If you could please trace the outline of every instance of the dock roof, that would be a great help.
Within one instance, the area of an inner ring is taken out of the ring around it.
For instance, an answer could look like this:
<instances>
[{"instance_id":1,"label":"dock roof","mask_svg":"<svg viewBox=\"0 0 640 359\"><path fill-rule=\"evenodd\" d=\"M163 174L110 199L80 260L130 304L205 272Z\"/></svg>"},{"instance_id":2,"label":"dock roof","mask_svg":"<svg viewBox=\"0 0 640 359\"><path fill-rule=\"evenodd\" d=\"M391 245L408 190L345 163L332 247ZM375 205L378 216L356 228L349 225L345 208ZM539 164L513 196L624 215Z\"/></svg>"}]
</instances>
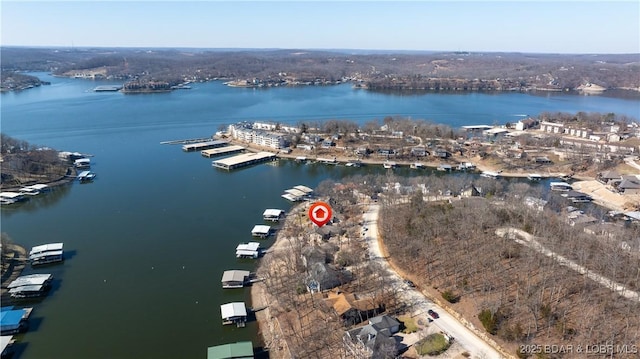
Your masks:
<instances>
[{"instance_id":1,"label":"dock roof","mask_svg":"<svg viewBox=\"0 0 640 359\"><path fill-rule=\"evenodd\" d=\"M202 150L200 154L206 157L211 157L231 152L236 152L241 151L245 149L245 147L237 145L233 145L229 146L226 146L217 148Z\"/></svg>"},{"instance_id":2,"label":"dock roof","mask_svg":"<svg viewBox=\"0 0 640 359\"><path fill-rule=\"evenodd\" d=\"M310 188L306 186L302 185L296 185L298 186L294 186L293 188L308 194L313 192L313 189Z\"/></svg>"},{"instance_id":3,"label":"dock roof","mask_svg":"<svg viewBox=\"0 0 640 359\"><path fill-rule=\"evenodd\" d=\"M226 319L236 317L247 317L247 312L246 307L244 302L230 302L232 303L227 303L220 306L221 310L221 315L223 319Z\"/></svg>"},{"instance_id":4,"label":"dock roof","mask_svg":"<svg viewBox=\"0 0 640 359\"><path fill-rule=\"evenodd\" d=\"M53 275L51 274L33 274L31 275L27 275L18 277L7 286L7 288L15 288L23 286L41 285L52 279Z\"/></svg>"},{"instance_id":5,"label":"dock roof","mask_svg":"<svg viewBox=\"0 0 640 359\"><path fill-rule=\"evenodd\" d=\"M12 310L4 311L0 312L0 325L3 331L6 330L10 330L18 327L20 323L23 319L25 317L26 309L18 309L16 310Z\"/></svg>"},{"instance_id":6,"label":"dock roof","mask_svg":"<svg viewBox=\"0 0 640 359\"><path fill-rule=\"evenodd\" d=\"M256 251L259 249L260 245L260 243L258 242L251 242L247 243L243 243L238 245L236 249L237 250Z\"/></svg>"},{"instance_id":7,"label":"dock roof","mask_svg":"<svg viewBox=\"0 0 640 359\"><path fill-rule=\"evenodd\" d=\"M293 188L285 190L285 193L288 193L294 196L301 197L302 197L306 195L306 193L300 190Z\"/></svg>"},{"instance_id":8,"label":"dock roof","mask_svg":"<svg viewBox=\"0 0 640 359\"><path fill-rule=\"evenodd\" d=\"M37 254L41 252L52 251L59 251L63 249L63 243L48 243L50 244L45 244L32 247L32 248L29 253L29 255L32 255Z\"/></svg>"},{"instance_id":9,"label":"dock roof","mask_svg":"<svg viewBox=\"0 0 640 359\"><path fill-rule=\"evenodd\" d=\"M251 233L253 234L266 235L270 233L271 227L267 225L255 225L252 230Z\"/></svg>"},{"instance_id":10,"label":"dock roof","mask_svg":"<svg viewBox=\"0 0 640 359\"><path fill-rule=\"evenodd\" d=\"M224 271L221 282L242 282L250 275L250 271L240 270L226 270L228 271Z\"/></svg>"},{"instance_id":11,"label":"dock roof","mask_svg":"<svg viewBox=\"0 0 640 359\"><path fill-rule=\"evenodd\" d=\"M225 145L229 142L228 141L220 140L215 140L211 141L201 142L198 143L186 144L182 146L183 150L187 151L204 147L215 146L220 146Z\"/></svg>"},{"instance_id":12,"label":"dock roof","mask_svg":"<svg viewBox=\"0 0 640 359\"><path fill-rule=\"evenodd\" d=\"M256 153L247 153L211 162L214 166L223 168L227 169L231 169L250 163L257 163L277 156L273 153L269 152L260 152Z\"/></svg>"},{"instance_id":13,"label":"dock roof","mask_svg":"<svg viewBox=\"0 0 640 359\"><path fill-rule=\"evenodd\" d=\"M281 216L284 212L284 210L278 209L266 209L263 213L263 217L277 217Z\"/></svg>"},{"instance_id":14,"label":"dock roof","mask_svg":"<svg viewBox=\"0 0 640 359\"><path fill-rule=\"evenodd\" d=\"M252 342L248 341L239 342L215 346L209 347L207 350L207 359L250 359L254 358L253 347Z\"/></svg>"}]
</instances>

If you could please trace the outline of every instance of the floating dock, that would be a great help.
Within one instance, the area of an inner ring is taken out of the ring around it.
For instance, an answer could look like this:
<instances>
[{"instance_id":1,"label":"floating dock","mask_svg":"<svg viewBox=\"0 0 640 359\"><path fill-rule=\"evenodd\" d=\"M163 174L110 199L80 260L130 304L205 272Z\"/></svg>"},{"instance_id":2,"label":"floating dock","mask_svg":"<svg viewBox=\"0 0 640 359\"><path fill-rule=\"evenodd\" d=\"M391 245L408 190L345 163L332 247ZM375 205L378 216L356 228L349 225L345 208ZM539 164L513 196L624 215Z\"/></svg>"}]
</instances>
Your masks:
<instances>
[{"instance_id":1,"label":"floating dock","mask_svg":"<svg viewBox=\"0 0 640 359\"><path fill-rule=\"evenodd\" d=\"M212 166L219 168L230 170L251 165L276 160L276 154L269 152L259 152L257 153L248 153L235 156L215 161L212 162Z\"/></svg>"},{"instance_id":2,"label":"floating dock","mask_svg":"<svg viewBox=\"0 0 640 359\"><path fill-rule=\"evenodd\" d=\"M226 146L228 143L228 141L219 140L215 140L213 141L201 142L186 144L182 146L183 151L188 152L194 151L198 151Z\"/></svg>"},{"instance_id":3,"label":"floating dock","mask_svg":"<svg viewBox=\"0 0 640 359\"><path fill-rule=\"evenodd\" d=\"M245 147L237 145L232 145L230 146L226 146L218 148L210 149L205 150L201 151L202 156L209 158L228 154L232 154L240 152L246 149L245 148Z\"/></svg>"}]
</instances>

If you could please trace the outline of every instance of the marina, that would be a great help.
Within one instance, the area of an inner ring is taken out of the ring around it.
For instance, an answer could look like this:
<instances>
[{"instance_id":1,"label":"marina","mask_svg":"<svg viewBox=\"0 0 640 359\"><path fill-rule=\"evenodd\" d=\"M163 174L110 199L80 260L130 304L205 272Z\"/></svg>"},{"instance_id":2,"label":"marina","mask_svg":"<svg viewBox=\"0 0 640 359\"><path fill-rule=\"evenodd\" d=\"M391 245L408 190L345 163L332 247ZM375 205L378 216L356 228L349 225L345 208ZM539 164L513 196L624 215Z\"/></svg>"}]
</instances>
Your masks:
<instances>
[{"instance_id":1,"label":"marina","mask_svg":"<svg viewBox=\"0 0 640 359\"><path fill-rule=\"evenodd\" d=\"M46 273L54 273L53 295L35 309L34 330L25 335L15 352L21 359L95 357L97 348L107 348L110 358L203 358L208 346L250 340L260 347L257 323L248 320L245 330L220 325L219 304L248 300L245 290L222 289L219 281L225 269L255 270L256 261L234 257L237 243L253 241L248 233L266 208L280 208L289 211L290 202L279 197L284 190L302 182L313 188L326 179L338 181L356 170L342 166L305 165L283 160L278 167L254 166L235 172L212 170L210 161L197 154L181 153L182 142L176 146L159 146L160 141L194 139L203 143L220 124L240 118L281 118L284 100L291 123L321 114L327 118L343 118L346 112L362 123L394 113L424 113L429 107L443 106L443 114L426 115L434 121L455 127L469 123L491 123L495 118L509 120L508 114L600 109L604 112L637 113L637 101L631 103L604 97L551 94L545 97L511 93L490 96L479 92L469 95L385 96L384 107L379 94L351 90L350 85L274 88L267 91L239 91L215 82L193 84L193 91L178 91L168 94L125 96L115 93L97 94L86 90L104 82L70 81L42 74L53 86L3 96L2 130L36 144L100 155L100 161L92 166L102 179L86 186L64 186L43 197L30 198L29 202L3 208L1 227L28 250L43 243L64 242L66 264L47 266ZM127 313L127 320L136 323L136 336L123 329L122 317L113 313ZM384 173L382 166L366 164L362 172ZM185 236L186 251L176 252L176 239ZM100 325L79 326L90 317ZM180 330L167 330L166 319L172 317L172 327ZM255 241L267 249L271 241ZM149 316L150 307L162 316ZM152 343L176 343L180 345L156 345ZM56 289L58 279L65 285ZM67 253L72 248L78 255ZM316 158L312 153L301 155Z\"/></svg>"},{"instance_id":2,"label":"marina","mask_svg":"<svg viewBox=\"0 0 640 359\"><path fill-rule=\"evenodd\" d=\"M102 86L98 86L93 89L94 92L117 92L121 90L123 86L119 85L100 85Z\"/></svg>"},{"instance_id":3,"label":"marina","mask_svg":"<svg viewBox=\"0 0 640 359\"><path fill-rule=\"evenodd\" d=\"M235 169L252 165L276 160L277 158L275 154L270 152L258 152L256 153L248 153L226 158L212 162L212 166L215 167L227 170Z\"/></svg>"},{"instance_id":4,"label":"marina","mask_svg":"<svg viewBox=\"0 0 640 359\"><path fill-rule=\"evenodd\" d=\"M201 155L208 158L225 155L237 153L242 151L245 150L245 147L237 145L233 145L229 146L226 146L218 148L210 149L205 150L201 151Z\"/></svg>"},{"instance_id":5,"label":"marina","mask_svg":"<svg viewBox=\"0 0 640 359\"><path fill-rule=\"evenodd\" d=\"M182 146L183 151L187 152L198 151L221 147L228 145L229 141L219 140L215 140L211 141L201 142L186 144Z\"/></svg>"}]
</instances>

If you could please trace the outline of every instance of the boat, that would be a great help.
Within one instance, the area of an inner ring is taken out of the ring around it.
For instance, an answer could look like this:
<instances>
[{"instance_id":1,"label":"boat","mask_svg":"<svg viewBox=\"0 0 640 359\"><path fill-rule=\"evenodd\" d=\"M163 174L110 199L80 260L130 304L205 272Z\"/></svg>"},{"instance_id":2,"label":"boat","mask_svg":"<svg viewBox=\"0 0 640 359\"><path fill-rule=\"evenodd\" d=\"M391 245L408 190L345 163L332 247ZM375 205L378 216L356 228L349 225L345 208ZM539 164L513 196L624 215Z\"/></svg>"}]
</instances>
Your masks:
<instances>
[{"instance_id":1,"label":"boat","mask_svg":"<svg viewBox=\"0 0 640 359\"><path fill-rule=\"evenodd\" d=\"M554 191L569 191L573 189L573 188L569 183L565 182L550 182L550 189Z\"/></svg>"},{"instance_id":2,"label":"boat","mask_svg":"<svg viewBox=\"0 0 640 359\"><path fill-rule=\"evenodd\" d=\"M422 169L426 166L423 163L419 162L415 162L410 165L410 168L415 169Z\"/></svg>"},{"instance_id":3,"label":"boat","mask_svg":"<svg viewBox=\"0 0 640 359\"><path fill-rule=\"evenodd\" d=\"M78 179L81 183L90 182L96 177L96 174L90 171L83 171L79 173L77 177Z\"/></svg>"},{"instance_id":4,"label":"boat","mask_svg":"<svg viewBox=\"0 0 640 359\"><path fill-rule=\"evenodd\" d=\"M358 161L351 161L346 163L345 166L350 167L361 167L362 165L361 161L357 160Z\"/></svg>"},{"instance_id":5,"label":"boat","mask_svg":"<svg viewBox=\"0 0 640 359\"><path fill-rule=\"evenodd\" d=\"M386 169L392 169L396 167L396 162L386 161L383 163L383 167Z\"/></svg>"},{"instance_id":6,"label":"boat","mask_svg":"<svg viewBox=\"0 0 640 359\"><path fill-rule=\"evenodd\" d=\"M542 178L543 177L539 174L531 173L527 175L527 178L532 181L540 181Z\"/></svg>"},{"instance_id":7,"label":"boat","mask_svg":"<svg viewBox=\"0 0 640 359\"><path fill-rule=\"evenodd\" d=\"M474 170L476 167L473 163L469 162L465 162L463 163L459 163L457 167L457 169L463 171L470 170Z\"/></svg>"},{"instance_id":8,"label":"boat","mask_svg":"<svg viewBox=\"0 0 640 359\"><path fill-rule=\"evenodd\" d=\"M489 171L484 171L479 175L482 177L491 178L496 179L500 177L500 173L499 172Z\"/></svg>"}]
</instances>

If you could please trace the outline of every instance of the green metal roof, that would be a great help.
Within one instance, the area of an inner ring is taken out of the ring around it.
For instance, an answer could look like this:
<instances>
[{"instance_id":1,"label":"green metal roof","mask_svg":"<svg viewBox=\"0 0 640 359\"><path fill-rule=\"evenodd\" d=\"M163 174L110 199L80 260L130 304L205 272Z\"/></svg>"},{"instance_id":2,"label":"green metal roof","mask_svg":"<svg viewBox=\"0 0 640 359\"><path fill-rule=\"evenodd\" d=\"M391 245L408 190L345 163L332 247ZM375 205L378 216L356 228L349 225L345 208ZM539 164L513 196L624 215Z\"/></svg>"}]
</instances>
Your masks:
<instances>
[{"instance_id":1,"label":"green metal roof","mask_svg":"<svg viewBox=\"0 0 640 359\"><path fill-rule=\"evenodd\" d=\"M207 359L252 359L254 358L252 342L248 341L239 342L209 347L207 351Z\"/></svg>"}]
</instances>

